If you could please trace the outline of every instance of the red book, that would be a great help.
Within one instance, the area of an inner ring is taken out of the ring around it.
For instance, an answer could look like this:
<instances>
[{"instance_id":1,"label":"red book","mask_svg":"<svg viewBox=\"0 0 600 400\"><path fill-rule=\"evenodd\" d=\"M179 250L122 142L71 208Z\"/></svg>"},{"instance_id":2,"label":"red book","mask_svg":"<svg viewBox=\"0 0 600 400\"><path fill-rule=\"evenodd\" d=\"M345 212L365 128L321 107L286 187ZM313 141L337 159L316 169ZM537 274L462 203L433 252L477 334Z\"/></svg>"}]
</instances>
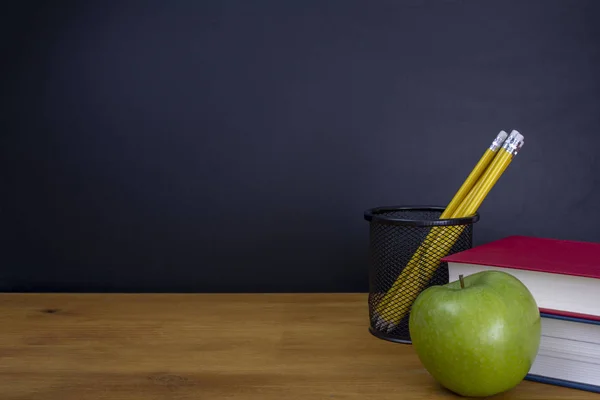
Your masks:
<instances>
[{"instance_id":1,"label":"red book","mask_svg":"<svg viewBox=\"0 0 600 400\"><path fill-rule=\"evenodd\" d=\"M448 263L450 281L457 280L460 274L466 276L482 270L500 270L511 274L518 278L529 288L537 302L541 312L587 319L600 320L600 243L596 243L521 236L510 236L505 238L475 247L443 258L442 260Z\"/></svg>"}]
</instances>

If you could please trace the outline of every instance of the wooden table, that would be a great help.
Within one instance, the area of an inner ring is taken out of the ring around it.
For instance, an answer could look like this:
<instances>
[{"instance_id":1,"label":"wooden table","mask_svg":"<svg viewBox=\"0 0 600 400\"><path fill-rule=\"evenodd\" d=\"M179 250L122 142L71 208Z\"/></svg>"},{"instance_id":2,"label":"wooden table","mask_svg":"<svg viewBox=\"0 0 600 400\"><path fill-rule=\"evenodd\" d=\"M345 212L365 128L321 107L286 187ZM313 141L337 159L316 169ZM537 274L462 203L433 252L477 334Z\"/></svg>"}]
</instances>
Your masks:
<instances>
[{"instance_id":1,"label":"wooden table","mask_svg":"<svg viewBox=\"0 0 600 400\"><path fill-rule=\"evenodd\" d=\"M374 338L367 330L366 294L300 295L295 294L225 295L140 295L0 294L0 398L4 400L179 399L211 400L216 399L294 400L305 399L450 399L458 397L439 387L421 365L410 345L397 344ZM496 397L504 399L600 399L598 394L524 381L514 390Z\"/></svg>"}]
</instances>

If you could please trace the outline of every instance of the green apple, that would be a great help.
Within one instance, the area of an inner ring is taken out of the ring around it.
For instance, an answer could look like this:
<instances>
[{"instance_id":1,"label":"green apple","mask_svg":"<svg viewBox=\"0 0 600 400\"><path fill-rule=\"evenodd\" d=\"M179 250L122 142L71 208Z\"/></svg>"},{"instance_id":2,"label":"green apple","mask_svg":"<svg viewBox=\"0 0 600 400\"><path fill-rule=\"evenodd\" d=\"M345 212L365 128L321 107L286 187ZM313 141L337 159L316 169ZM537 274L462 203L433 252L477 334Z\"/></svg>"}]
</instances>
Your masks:
<instances>
[{"instance_id":1,"label":"green apple","mask_svg":"<svg viewBox=\"0 0 600 400\"><path fill-rule=\"evenodd\" d=\"M536 357L541 337L541 323L539 310L535 300L528 288L514 276L504 272L487 270L472 274L445 285L431 286L420 293L413 304L409 320L409 331L413 347L426 370L443 386L461 396L478 397L489 396L512 389L524 379Z\"/></svg>"}]
</instances>

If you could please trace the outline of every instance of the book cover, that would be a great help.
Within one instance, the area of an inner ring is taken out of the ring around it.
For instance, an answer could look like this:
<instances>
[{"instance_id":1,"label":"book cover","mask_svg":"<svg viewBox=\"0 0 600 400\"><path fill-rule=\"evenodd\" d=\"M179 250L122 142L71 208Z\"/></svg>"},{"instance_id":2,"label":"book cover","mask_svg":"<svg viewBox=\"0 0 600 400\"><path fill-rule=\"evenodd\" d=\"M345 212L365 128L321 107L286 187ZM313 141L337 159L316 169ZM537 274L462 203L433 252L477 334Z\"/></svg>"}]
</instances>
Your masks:
<instances>
[{"instance_id":1,"label":"book cover","mask_svg":"<svg viewBox=\"0 0 600 400\"><path fill-rule=\"evenodd\" d=\"M569 388L598 393L600 393L600 386L582 383L559 379L547 377L542 376L534 374L526 374L525 380L546 384L565 387Z\"/></svg>"},{"instance_id":2,"label":"book cover","mask_svg":"<svg viewBox=\"0 0 600 400\"><path fill-rule=\"evenodd\" d=\"M563 240L514 235L444 257L441 261L469 264L488 265L498 267L527 270L548 273L577 276L595 279L600 279L600 243Z\"/></svg>"},{"instance_id":3,"label":"book cover","mask_svg":"<svg viewBox=\"0 0 600 400\"><path fill-rule=\"evenodd\" d=\"M555 310L551 310L540 308L540 316L543 318L549 318L568 321L573 322L591 324L600 325L600 316L596 315L582 314Z\"/></svg>"}]
</instances>

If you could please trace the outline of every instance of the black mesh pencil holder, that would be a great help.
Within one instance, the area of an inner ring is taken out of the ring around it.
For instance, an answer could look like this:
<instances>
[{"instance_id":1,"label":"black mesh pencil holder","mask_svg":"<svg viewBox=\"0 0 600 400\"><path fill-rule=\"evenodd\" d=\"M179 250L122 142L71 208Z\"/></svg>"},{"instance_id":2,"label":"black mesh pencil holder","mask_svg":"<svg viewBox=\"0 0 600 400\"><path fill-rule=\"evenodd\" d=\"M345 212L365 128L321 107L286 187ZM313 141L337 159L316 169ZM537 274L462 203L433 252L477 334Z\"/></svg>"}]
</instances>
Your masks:
<instances>
[{"instance_id":1,"label":"black mesh pencil holder","mask_svg":"<svg viewBox=\"0 0 600 400\"><path fill-rule=\"evenodd\" d=\"M433 285L442 285L449 282L447 263L440 261L445 256L472 248L473 224L479 220L479 213L467 218L439 219L444 209L443 207L378 207L366 211L363 216L369 223L369 294L368 301L370 324L369 329L372 334L382 339L403 343L411 343L408 325L410 310L415 299L422 290Z\"/></svg>"}]
</instances>

